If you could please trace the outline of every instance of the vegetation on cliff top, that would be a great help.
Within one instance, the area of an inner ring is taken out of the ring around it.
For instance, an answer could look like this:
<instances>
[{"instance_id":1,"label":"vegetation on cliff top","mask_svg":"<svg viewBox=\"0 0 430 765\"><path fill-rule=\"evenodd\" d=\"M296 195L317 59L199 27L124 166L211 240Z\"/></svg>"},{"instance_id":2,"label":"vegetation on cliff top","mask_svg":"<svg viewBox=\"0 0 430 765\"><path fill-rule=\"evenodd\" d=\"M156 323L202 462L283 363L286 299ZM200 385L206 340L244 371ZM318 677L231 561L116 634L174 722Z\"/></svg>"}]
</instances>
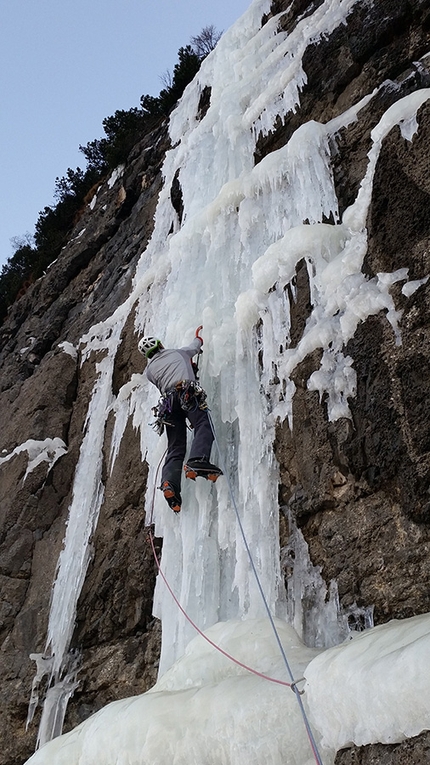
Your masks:
<instances>
[{"instance_id":1,"label":"vegetation on cliff top","mask_svg":"<svg viewBox=\"0 0 430 765\"><path fill-rule=\"evenodd\" d=\"M78 147L86 159L86 168L68 169L66 175L55 180L54 205L45 207L40 213L36 223L34 236L16 237L12 242L17 249L2 268L0 275L0 323L6 316L9 308L47 268L57 257L64 246L86 203L86 194L114 168L126 160L135 143L160 120L168 116L181 96L185 88L197 73L203 60L216 45L221 35L212 24L202 30L199 35L191 38L191 44L179 49L177 62L172 73L166 72L162 77L164 87L157 96L142 95L139 107L134 107L129 110L119 110L102 121L105 137L91 141L85 146Z\"/></svg>"}]
</instances>

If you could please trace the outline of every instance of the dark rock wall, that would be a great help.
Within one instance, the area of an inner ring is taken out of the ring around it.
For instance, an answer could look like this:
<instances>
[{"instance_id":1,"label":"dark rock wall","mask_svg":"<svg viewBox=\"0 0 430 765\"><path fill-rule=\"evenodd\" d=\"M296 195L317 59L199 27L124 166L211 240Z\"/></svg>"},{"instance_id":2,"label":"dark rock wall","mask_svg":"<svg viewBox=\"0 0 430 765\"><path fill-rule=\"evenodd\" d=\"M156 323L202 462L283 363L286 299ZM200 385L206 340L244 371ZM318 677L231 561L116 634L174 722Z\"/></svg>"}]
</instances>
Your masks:
<instances>
[{"instance_id":1,"label":"dark rock wall","mask_svg":"<svg viewBox=\"0 0 430 765\"><path fill-rule=\"evenodd\" d=\"M353 358L357 379L357 396L349 403L353 419L329 423L318 393L307 390L307 381L319 363L319 353L305 359L293 375L297 389L293 404L294 429L291 433L286 422L279 425L275 449L281 468L280 502L284 509L292 512L308 543L312 562L321 566L325 580L337 580L341 605L374 606L375 624L429 611L430 533L430 403L428 387L430 282L423 284L409 298L401 293L402 281L390 289L397 310L402 312L400 323L402 344L396 345L393 331L384 314L370 317L360 326L344 351ZM379 92L360 113L358 121L338 133L331 149L340 214L353 202L366 169L371 142L370 133L386 109L403 96L429 85L430 59L419 60L429 49L429 2L361 3L355 5L345 26L339 27L330 37L308 49L303 62L308 79L301 98L301 108L270 135L258 141L256 161L285 143L304 118L328 121L378 86ZM420 280L429 275L430 213L429 157L430 109L427 101L417 113L419 129L412 142L406 141L397 126L385 137L376 169L368 218L368 250L362 270L370 277L407 267L409 279ZM336 763L422 763L428 761L428 733L402 745L354 748L338 755ZM297 303L305 314L309 293L304 269L297 269ZM285 542L289 525L280 524ZM293 4L285 3L290 23ZM274 3L276 13L283 9L279 2ZM294 346L300 337L294 332Z\"/></svg>"},{"instance_id":2,"label":"dark rock wall","mask_svg":"<svg viewBox=\"0 0 430 765\"><path fill-rule=\"evenodd\" d=\"M57 347L64 340L74 344L93 324L106 318L128 296L134 267L151 234L161 179L160 169L168 144L166 123L161 125L135 147L122 175L110 189L106 179L99 190L93 211L86 207L62 255L13 307L0 330L0 456L29 439L62 438L69 449L48 472L45 462L23 480L28 461L23 453L0 466L0 577L1 583L0 720L1 740L0 765L20 765L34 749L38 717L25 733L25 721L34 667L28 654L44 650L50 593L71 497L71 487L94 377L93 359L82 363ZM357 374L357 396L350 403L352 419L328 423L324 401L307 389L307 380L319 363L319 353L306 358L295 371L294 430L279 422L275 449L279 464L282 543L289 532L284 513L290 508L308 543L313 563L320 565L326 581L337 580L342 606L374 604L376 623L429 611L430 497L429 299L430 283L423 284L408 298L401 293L402 282L391 289L401 320L402 345L396 345L392 329L383 313L362 323L347 348ZM81 684L70 703L65 725L67 730L111 700L145 691L156 679L160 631L151 614L155 567L142 522L147 469L141 461L136 434L129 423L111 475L107 464L112 422L107 420L105 450L105 497L93 543L94 554L79 602L73 646L82 650ZM327 122L376 88L380 89L353 124L339 133L331 148L340 215L355 198L367 165L371 131L387 108L399 98L430 84L427 54L430 23L430 0L381 0L376 3L364 0L355 4L346 23L308 49L303 62L307 78L298 110L278 123L272 134L258 140L255 162L285 144L298 126L309 119ZM418 112L419 133L408 143L395 127L385 139L377 165L368 222L369 245L364 267L366 275L408 267L410 279L422 279L430 273L429 105L424 105ZM339 752L337 763L419 763L428 759L428 735L393 747L373 746ZM142 368L131 319L126 323L115 363L114 391ZM310 308L310 292L304 262L297 269L297 297L292 319L292 344L299 342ZM322 3L315 0L277 0L272 3L272 14L282 13L279 29L290 29ZM172 204L182 216L180 189L172 189Z\"/></svg>"},{"instance_id":3,"label":"dark rock wall","mask_svg":"<svg viewBox=\"0 0 430 765\"><path fill-rule=\"evenodd\" d=\"M1 613L0 694L1 765L19 765L34 751L40 709L26 734L25 720L35 666L28 654L44 651L51 590L64 535L74 473L82 440L84 423L94 383L93 358L83 363L58 347L64 340L74 345L93 324L107 317L128 296L135 265L150 236L161 183L160 169L168 144L166 122L144 137L133 151L121 178L110 188L107 178L98 191L94 210L86 206L61 256L12 308L0 331L0 409L2 416L0 455L31 439L62 438L69 450L50 469L44 461L23 480L28 463L24 452L0 466L0 543ZM107 459L111 422L106 423L106 497L93 543L94 557L78 608L74 646L82 650L81 685L70 706L65 728L70 728L111 700L147 690L155 682L160 641L159 626L152 618L152 594L155 578L153 556L143 529L142 497L146 486L147 467L142 463L132 427L127 428L118 463L108 477ZM132 323L128 322L118 351L114 382L142 369L142 357L137 353Z\"/></svg>"},{"instance_id":4,"label":"dark rock wall","mask_svg":"<svg viewBox=\"0 0 430 765\"><path fill-rule=\"evenodd\" d=\"M277 450L282 476L281 499L292 507L310 545L313 562L323 566L324 576L338 580L342 604L346 606L355 600L360 605L374 604L377 623L393 618L401 618L429 610L428 580L430 528L429 504L430 454L430 404L428 388L429 307L430 284L422 284L410 298L402 295L402 282L391 289L397 309L403 312L400 324L402 343L396 346L393 330L383 314L371 317L359 326L346 351L353 359L357 377L357 395L350 403L353 420L329 424L319 403L318 394L307 390L306 383L318 360L308 357L297 370L294 377L298 389L294 402L294 434L290 433L286 422L279 429ZM411 144L403 139L398 128L394 128L385 140L376 171L368 223L369 241L364 267L369 276L406 267L411 278L419 280L429 274L430 190L428 183L428 153L425 148L430 138L430 108L425 104L418 113L419 133Z\"/></svg>"}]
</instances>

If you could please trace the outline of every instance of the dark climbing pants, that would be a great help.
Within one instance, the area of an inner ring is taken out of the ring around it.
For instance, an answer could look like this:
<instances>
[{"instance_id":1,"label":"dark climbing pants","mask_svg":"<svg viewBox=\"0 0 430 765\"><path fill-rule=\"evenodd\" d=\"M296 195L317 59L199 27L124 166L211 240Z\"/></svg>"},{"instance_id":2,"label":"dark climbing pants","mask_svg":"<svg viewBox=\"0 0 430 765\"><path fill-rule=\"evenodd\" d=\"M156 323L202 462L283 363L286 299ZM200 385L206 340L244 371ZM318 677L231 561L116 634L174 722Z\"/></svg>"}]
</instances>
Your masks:
<instances>
[{"instance_id":1,"label":"dark climbing pants","mask_svg":"<svg viewBox=\"0 0 430 765\"><path fill-rule=\"evenodd\" d=\"M209 460L214 437L207 410L200 410L197 405L186 412L181 408L178 395L173 393L170 413L166 419L167 423L165 429L168 442L168 449L162 472L162 482L169 481L179 493L180 492L182 471L186 452L187 440L187 425L186 420L188 419L194 429L194 435L188 459L200 458Z\"/></svg>"}]
</instances>

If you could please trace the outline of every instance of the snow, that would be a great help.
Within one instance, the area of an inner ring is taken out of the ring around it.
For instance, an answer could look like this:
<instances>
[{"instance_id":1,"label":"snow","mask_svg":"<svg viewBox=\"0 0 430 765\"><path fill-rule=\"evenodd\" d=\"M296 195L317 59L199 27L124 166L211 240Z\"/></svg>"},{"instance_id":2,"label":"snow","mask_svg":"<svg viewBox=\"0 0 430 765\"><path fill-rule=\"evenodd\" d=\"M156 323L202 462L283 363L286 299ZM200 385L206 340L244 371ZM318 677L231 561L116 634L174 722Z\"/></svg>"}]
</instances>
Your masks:
<instances>
[{"instance_id":1,"label":"snow","mask_svg":"<svg viewBox=\"0 0 430 765\"><path fill-rule=\"evenodd\" d=\"M35 337L32 336L28 338L28 341L29 345L24 347L20 349L19 354L23 357L27 352L31 350L31 349L34 345L36 341Z\"/></svg>"},{"instance_id":2,"label":"snow","mask_svg":"<svg viewBox=\"0 0 430 765\"><path fill-rule=\"evenodd\" d=\"M429 277L427 276L422 279L418 280L411 281L404 284L402 288L402 292L406 297L410 297L417 289L428 281Z\"/></svg>"},{"instance_id":3,"label":"snow","mask_svg":"<svg viewBox=\"0 0 430 765\"><path fill-rule=\"evenodd\" d=\"M110 176L107 182L109 189L113 188L113 187L118 179L122 177L123 174L125 169L125 165L121 164L116 168L114 170Z\"/></svg>"},{"instance_id":4,"label":"snow","mask_svg":"<svg viewBox=\"0 0 430 765\"><path fill-rule=\"evenodd\" d=\"M63 352L69 355L74 359L76 360L78 355L78 352L76 348L72 343L66 341L61 343L58 346Z\"/></svg>"},{"instance_id":5,"label":"snow","mask_svg":"<svg viewBox=\"0 0 430 765\"><path fill-rule=\"evenodd\" d=\"M400 121L399 125L403 138L411 142L414 136L418 131L418 125L416 115L416 113L407 119Z\"/></svg>"},{"instance_id":6,"label":"snow","mask_svg":"<svg viewBox=\"0 0 430 765\"><path fill-rule=\"evenodd\" d=\"M329 123L306 122L284 146L253 166L257 132L269 130L276 116L298 108L304 79L301 58L307 45L345 21L354 0L327 0L289 34L275 35L277 18L259 28L262 14L269 12L270 0L254 0L246 14L222 38L190 84L169 122L172 148L166 155L153 235L142 253L128 300L109 319L94 326L80 342L82 363L97 358L98 373L87 415L63 548L55 577L45 654L39 659L33 698L44 672L50 674L50 694L45 704L38 741L43 745L56 731L75 680L74 656L69 652L77 604L91 553L90 543L103 499L102 450L107 415L115 414L110 457L113 466L129 417L140 435L141 458L148 461L147 522L163 538L162 568L174 594L192 621L255 668L286 678L277 643L269 638L266 603L299 678L306 673L305 703L318 738L323 737L324 764L333 763L333 751L349 741L363 741L365 729L372 741L400 741L409 731L427 728L427 695L421 684L418 717L410 695L428 646L429 617L370 630L333 648L348 635L348 615L340 612L335 582L327 590L319 575L306 563L299 569L285 592L278 539L278 466L272 449L277 421L287 419L292 429L293 371L310 352L322 350L320 366L309 379L309 389L318 391L330 421L350 416L349 401L356 394L354 360L343 352L362 320L382 312L400 344L399 313L396 311L389 287L398 281L407 289L407 270L367 278L361 269L367 247L366 219L383 138L398 124L406 140L413 140L418 107L430 97L430 88L415 92L389 108L372 131L368 165L356 200L340 219L329 153L337 132L359 117L373 92ZM174 603L162 577L157 577L153 614L163 622L159 681L153 690L135 699L119 701L99 712L77 729L49 743L28 761L36 765L143 764L145 762L309 764L313 760L295 693L224 663L213 649L195 638L194 628ZM158 394L144 376L136 373L115 397L112 392L113 367L123 325L136 308L136 332L161 336L166 347L179 347L191 341L196 326L204 324L201 381L207 392L217 440L212 455L226 475L215 484L183 482L183 511L178 518L167 507L159 491L155 493L166 444L148 426ZM311 309L301 340L290 348L290 302L297 299L295 278L298 265L304 263L309 279ZM320 585L311 620L303 612L299 570ZM171 182L179 170L185 214L181 223L170 201ZM196 116L202 88L211 85L211 105L202 121ZM402 713L390 716L391 688L399 680ZM391 678L383 635L396 646ZM343 679L353 671L356 676L355 693L351 695ZM108 181L110 189L123 171L120 167ZM371 606L357 616L370 623ZM400 678L396 668L407 662L408 672ZM253 558L252 566L242 534L242 529Z\"/></svg>"},{"instance_id":7,"label":"snow","mask_svg":"<svg viewBox=\"0 0 430 765\"><path fill-rule=\"evenodd\" d=\"M29 474L34 471L37 466L43 462L48 462L48 473L60 457L67 452L67 448L62 439L56 437L54 438L47 438L42 441L33 439L29 439L25 442L17 447L11 452L5 456L0 458L0 466L14 457L14 456L23 452L27 452L28 458L27 468L23 479L23 483Z\"/></svg>"},{"instance_id":8,"label":"snow","mask_svg":"<svg viewBox=\"0 0 430 765\"><path fill-rule=\"evenodd\" d=\"M76 762L115 764L156 762L160 765L189 762L214 764L221 762L247 763L253 765L263 762L275 765L281 762L279 753L291 750L282 762L297 765L303 761L303 750L308 753L305 729L299 722L295 697L289 688L266 681L248 673L215 651L198 636L189 646L181 660L146 694L109 705L78 728L44 747L28 761L34 765L50 761L60 765ZM212 640L261 671L269 670L276 676L284 676L276 644L267 621L231 621L211 628L209 635ZM284 643L289 651L298 677L302 677L304 667L315 654L314 650L304 647L288 625L279 623Z\"/></svg>"},{"instance_id":9,"label":"snow","mask_svg":"<svg viewBox=\"0 0 430 765\"><path fill-rule=\"evenodd\" d=\"M425 614L401 621L394 620L362 633L346 644L329 649L318 656L305 670L306 680L305 691L309 707L314 711L317 728L324 732L322 743L337 749L344 747L353 741L359 746L378 741L385 743L394 743L416 735L430 727L430 614Z\"/></svg>"}]
</instances>

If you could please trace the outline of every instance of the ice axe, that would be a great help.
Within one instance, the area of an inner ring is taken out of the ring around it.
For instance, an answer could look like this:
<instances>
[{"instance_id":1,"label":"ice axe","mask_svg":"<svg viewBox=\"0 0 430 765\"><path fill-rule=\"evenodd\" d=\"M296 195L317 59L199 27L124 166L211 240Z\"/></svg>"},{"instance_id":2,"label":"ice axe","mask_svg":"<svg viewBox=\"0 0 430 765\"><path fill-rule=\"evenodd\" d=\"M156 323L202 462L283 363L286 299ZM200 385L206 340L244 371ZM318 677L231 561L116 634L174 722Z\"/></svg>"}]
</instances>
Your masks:
<instances>
[{"instance_id":1,"label":"ice axe","mask_svg":"<svg viewBox=\"0 0 430 765\"><path fill-rule=\"evenodd\" d=\"M201 349L197 357L197 362L192 362L192 364L196 378L197 379L198 379L199 367L199 358L202 351ZM200 335L200 331L203 329L203 325L201 325L196 329L195 333L195 337L199 339L203 346L203 339Z\"/></svg>"}]
</instances>

